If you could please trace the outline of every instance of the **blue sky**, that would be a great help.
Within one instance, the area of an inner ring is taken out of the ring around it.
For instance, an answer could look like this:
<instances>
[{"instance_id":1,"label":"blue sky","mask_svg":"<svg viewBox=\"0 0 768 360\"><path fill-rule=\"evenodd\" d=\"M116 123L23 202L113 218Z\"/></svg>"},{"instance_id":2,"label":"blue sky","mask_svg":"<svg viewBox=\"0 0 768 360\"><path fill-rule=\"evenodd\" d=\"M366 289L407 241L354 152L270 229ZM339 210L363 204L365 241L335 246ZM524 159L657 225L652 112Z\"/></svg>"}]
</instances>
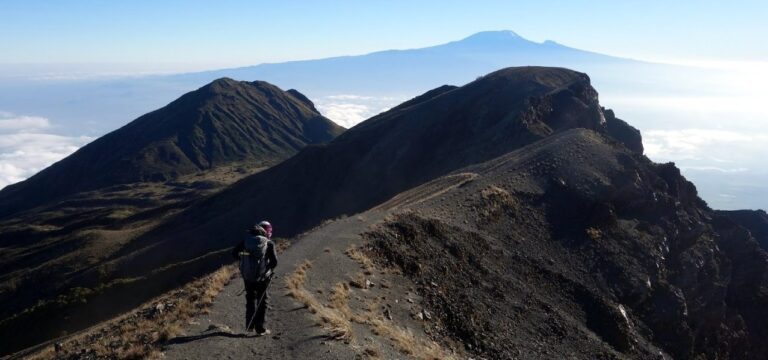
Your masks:
<instances>
[{"instance_id":1,"label":"blue sky","mask_svg":"<svg viewBox=\"0 0 768 360\"><path fill-rule=\"evenodd\" d=\"M653 60L768 60L768 50L764 37L768 32L768 1L528 1L455 1L451 0L393 1L284 1L278 2L221 0L217 1L177 0L150 1L146 0L120 1L76 0L65 1L2 0L0 6L0 64L113 64L117 68L131 69L178 68L182 70L364 53L389 48L415 48L453 40L484 30L510 29L536 42L551 39L570 46L609 54Z\"/></svg>"}]
</instances>

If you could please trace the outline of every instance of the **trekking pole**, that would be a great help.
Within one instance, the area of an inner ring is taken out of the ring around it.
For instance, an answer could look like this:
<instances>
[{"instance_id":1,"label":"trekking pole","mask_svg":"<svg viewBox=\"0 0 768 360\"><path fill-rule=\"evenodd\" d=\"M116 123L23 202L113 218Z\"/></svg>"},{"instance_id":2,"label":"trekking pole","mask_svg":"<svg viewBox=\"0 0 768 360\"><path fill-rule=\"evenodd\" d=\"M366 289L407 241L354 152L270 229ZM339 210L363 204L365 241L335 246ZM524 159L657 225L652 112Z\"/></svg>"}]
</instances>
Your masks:
<instances>
[{"instance_id":1,"label":"trekking pole","mask_svg":"<svg viewBox=\"0 0 768 360\"><path fill-rule=\"evenodd\" d=\"M246 332L249 330L258 312L259 307L266 295L269 288L271 284L272 277L275 275L273 274L269 276L267 286L266 286L264 291L260 298L255 307L254 313L248 323L246 328Z\"/></svg>"}]
</instances>

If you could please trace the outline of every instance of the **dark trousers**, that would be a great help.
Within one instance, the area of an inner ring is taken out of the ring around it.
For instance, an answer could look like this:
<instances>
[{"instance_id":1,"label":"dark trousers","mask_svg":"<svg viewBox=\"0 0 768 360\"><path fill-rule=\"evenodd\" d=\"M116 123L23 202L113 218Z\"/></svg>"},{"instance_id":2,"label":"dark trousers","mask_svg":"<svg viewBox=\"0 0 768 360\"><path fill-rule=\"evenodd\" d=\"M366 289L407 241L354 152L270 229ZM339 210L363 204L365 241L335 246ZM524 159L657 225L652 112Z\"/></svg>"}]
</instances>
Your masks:
<instances>
[{"instance_id":1,"label":"dark trousers","mask_svg":"<svg viewBox=\"0 0 768 360\"><path fill-rule=\"evenodd\" d=\"M245 281L246 307L246 328L250 323L250 327L246 330L255 330L260 332L265 330L264 326L266 309L268 300L267 288L269 280L264 281L250 282ZM255 308L256 304L261 300L261 301L258 305L258 309ZM256 312L255 317L254 316L254 311Z\"/></svg>"}]
</instances>

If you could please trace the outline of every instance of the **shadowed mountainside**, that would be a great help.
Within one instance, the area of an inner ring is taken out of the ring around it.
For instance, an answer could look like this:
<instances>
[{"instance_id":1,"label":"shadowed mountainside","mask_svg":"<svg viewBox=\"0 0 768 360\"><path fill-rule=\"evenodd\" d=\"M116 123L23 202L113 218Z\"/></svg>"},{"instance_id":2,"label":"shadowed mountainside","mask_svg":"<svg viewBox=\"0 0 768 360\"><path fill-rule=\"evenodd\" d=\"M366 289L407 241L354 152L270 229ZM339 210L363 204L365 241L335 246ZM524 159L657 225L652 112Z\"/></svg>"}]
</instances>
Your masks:
<instances>
[{"instance_id":1,"label":"shadowed mountainside","mask_svg":"<svg viewBox=\"0 0 768 360\"><path fill-rule=\"evenodd\" d=\"M764 250L768 251L768 215L765 210L736 210L734 211L717 211L718 214L728 218L732 221L736 223L750 231L752 236L756 239Z\"/></svg>"},{"instance_id":2,"label":"shadowed mountainside","mask_svg":"<svg viewBox=\"0 0 768 360\"><path fill-rule=\"evenodd\" d=\"M116 278L111 275L110 257L141 235L202 198L292 155L305 146L329 141L344 130L317 112L311 101L295 90L283 91L265 82L238 82L228 79L220 79L97 140L26 181L6 188L0 194L0 243L0 337L8 340L0 343L0 353L90 325L96 320L114 315L147 299L149 294L168 289L165 285L204 273L211 268L195 263L166 263L163 267L134 278ZM156 287L137 289L137 283L161 285ZM89 300L102 295L102 303L91 304ZM15 331L22 323L29 331Z\"/></svg>"},{"instance_id":3,"label":"shadowed mountainside","mask_svg":"<svg viewBox=\"0 0 768 360\"><path fill-rule=\"evenodd\" d=\"M613 130L632 149L642 149L638 132L612 116L607 117L599 104L597 92L591 87L587 75L562 68L520 67L496 71L460 88L446 86L438 88L366 121L344 133L326 146L311 146L290 159L268 170L245 179L219 194L204 201L135 242L121 253L120 267L127 275L136 273L132 269L160 266L168 259L168 249L177 248L177 241L184 241L184 251L174 251L172 257L189 258L226 246L256 217L268 217L281 225L279 235L292 236L326 219L363 211L405 190L464 166L488 160L558 132L573 128L587 128L610 136ZM638 133L635 138L626 133Z\"/></svg>"},{"instance_id":4,"label":"shadowed mountainside","mask_svg":"<svg viewBox=\"0 0 768 360\"><path fill-rule=\"evenodd\" d=\"M464 343L476 356L487 358L541 358L666 359L762 359L768 355L764 339L768 330L768 257L746 230L708 208L697 195L695 187L671 164L657 164L591 131L576 129L552 136L485 163L468 167L397 196L379 207L396 213L381 229L368 233L372 250L384 263L398 267L416 285L430 312L439 319L431 324L430 331Z\"/></svg>"},{"instance_id":5,"label":"shadowed mountainside","mask_svg":"<svg viewBox=\"0 0 768 360\"><path fill-rule=\"evenodd\" d=\"M207 170L239 161L270 165L291 156L306 145L328 142L344 130L321 115L307 98L295 90L284 91L266 82L241 82L223 78L185 95L165 107L147 114L83 147L73 154L24 181L7 187L0 191L0 218L79 192L127 183L152 181L157 182L169 180L181 175Z\"/></svg>"},{"instance_id":6,"label":"shadowed mountainside","mask_svg":"<svg viewBox=\"0 0 768 360\"><path fill-rule=\"evenodd\" d=\"M57 246L69 249L110 243L109 251L100 251L98 256L89 258L88 267L64 274L54 272L58 293L71 294L64 298L65 309L52 305L44 309L66 314L70 320L56 322L55 326L40 327L41 333L80 327L89 322L100 320L98 316L88 316L87 308L67 299L89 298L88 302L112 300L111 312L124 311L146 299L195 276L214 269L227 261L226 254L218 251L227 248L242 235L242 230L257 218L264 217L278 224L276 236L292 236L326 219L366 210L398 193L464 166L488 160L561 131L576 127L583 127L607 134L613 117L606 117L586 74L558 68L523 67L505 69L488 75L460 88L445 86L438 88L350 129L327 145L310 145L295 156L273 167L244 179L216 195L193 204L191 209L164 215L153 224L114 240L95 239L90 235L58 244L49 244L33 256L44 256ZM45 322L45 317L27 321L23 315L5 323L6 329L22 321L29 323ZM618 121L614 127L622 128L625 124ZM25 264L33 260L27 256L23 256ZM134 295L115 302L127 293ZM39 271L28 275L37 278ZM76 289L99 289L84 292ZM639 144L627 143L637 149Z\"/></svg>"}]
</instances>

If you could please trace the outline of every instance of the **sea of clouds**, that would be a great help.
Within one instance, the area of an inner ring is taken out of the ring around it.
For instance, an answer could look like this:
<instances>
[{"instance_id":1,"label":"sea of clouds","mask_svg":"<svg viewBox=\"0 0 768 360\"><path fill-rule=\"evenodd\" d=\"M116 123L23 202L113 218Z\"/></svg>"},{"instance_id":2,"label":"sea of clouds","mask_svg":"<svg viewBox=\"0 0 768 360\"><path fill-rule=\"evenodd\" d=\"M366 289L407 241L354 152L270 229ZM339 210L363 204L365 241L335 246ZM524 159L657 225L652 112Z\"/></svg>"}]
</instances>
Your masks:
<instances>
[{"instance_id":1,"label":"sea of clouds","mask_svg":"<svg viewBox=\"0 0 768 360\"><path fill-rule=\"evenodd\" d=\"M73 137L54 134L55 128L48 119L42 117L16 114L0 111L0 188L23 180L33 175L39 171L74 152L80 147L94 139L86 136Z\"/></svg>"},{"instance_id":2,"label":"sea of clouds","mask_svg":"<svg viewBox=\"0 0 768 360\"><path fill-rule=\"evenodd\" d=\"M386 111L395 106L407 100L408 96L370 96L346 94L334 95L323 96L315 100L316 107L322 114L345 128L350 128L359 123L382 112Z\"/></svg>"}]
</instances>

